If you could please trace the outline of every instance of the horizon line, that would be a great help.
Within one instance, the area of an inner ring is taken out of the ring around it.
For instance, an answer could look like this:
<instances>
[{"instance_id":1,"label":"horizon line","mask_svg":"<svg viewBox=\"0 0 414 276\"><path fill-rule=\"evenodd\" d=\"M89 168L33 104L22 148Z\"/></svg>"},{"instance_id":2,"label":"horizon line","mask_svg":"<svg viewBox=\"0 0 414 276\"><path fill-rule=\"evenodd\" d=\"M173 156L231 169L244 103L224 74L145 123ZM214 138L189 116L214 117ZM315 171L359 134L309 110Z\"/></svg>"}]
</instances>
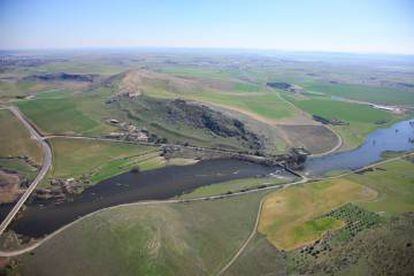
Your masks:
<instances>
[{"instance_id":1,"label":"horizon line","mask_svg":"<svg viewBox=\"0 0 414 276\"><path fill-rule=\"evenodd\" d=\"M292 53L315 54L345 54L360 55L399 56L414 56L414 51L413 53L369 51L352 51L330 50L314 50L296 49L292 50L273 48L254 48L211 46L151 46L137 45L135 46L95 46L65 47L51 47L17 48L0 48L0 52L9 52L32 51L71 51L102 50L157 50L163 50L161 49L170 50L217 50L234 51L251 52L279 52Z\"/></svg>"}]
</instances>

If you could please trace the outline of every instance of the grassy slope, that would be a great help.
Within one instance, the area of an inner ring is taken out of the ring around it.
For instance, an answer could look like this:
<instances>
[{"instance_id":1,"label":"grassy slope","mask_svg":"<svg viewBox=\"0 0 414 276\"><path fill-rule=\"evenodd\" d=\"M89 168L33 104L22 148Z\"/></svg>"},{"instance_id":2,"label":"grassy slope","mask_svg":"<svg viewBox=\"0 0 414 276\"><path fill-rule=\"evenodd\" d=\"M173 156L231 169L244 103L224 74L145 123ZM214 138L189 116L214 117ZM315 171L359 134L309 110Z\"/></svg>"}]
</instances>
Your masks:
<instances>
[{"instance_id":1,"label":"grassy slope","mask_svg":"<svg viewBox=\"0 0 414 276\"><path fill-rule=\"evenodd\" d=\"M42 151L40 145L34 141L30 139L30 134L20 122L7 110L0 110L0 127L1 131L0 140L0 157L17 156L26 155L33 159L36 163L41 164L42 158Z\"/></svg>"},{"instance_id":2,"label":"grassy slope","mask_svg":"<svg viewBox=\"0 0 414 276\"><path fill-rule=\"evenodd\" d=\"M414 252L411 247L406 244L413 244L414 218L412 213L402 215L394 218L389 222L359 233L356 237L349 242L334 247L330 252L315 259L309 265L303 274L310 275L391 275L411 275L414 268L414 264L412 260L414 257Z\"/></svg>"},{"instance_id":3,"label":"grassy slope","mask_svg":"<svg viewBox=\"0 0 414 276\"><path fill-rule=\"evenodd\" d=\"M35 250L33 255L27 254L22 259L22 272L34 275L71 275L81 273L91 275L195 275L213 274L219 270L231 257L250 232L253 226L259 202L264 193L256 193L248 195L224 200L194 202L190 204L183 204L148 206L130 206L105 211L86 219L64 231Z\"/></svg>"},{"instance_id":4,"label":"grassy slope","mask_svg":"<svg viewBox=\"0 0 414 276\"><path fill-rule=\"evenodd\" d=\"M246 248L224 275L276 275L287 275L287 270L286 261L284 255L268 242L265 236L257 234L250 242Z\"/></svg>"},{"instance_id":5,"label":"grassy slope","mask_svg":"<svg viewBox=\"0 0 414 276\"><path fill-rule=\"evenodd\" d=\"M359 205L371 211L378 212L384 212L388 215L395 215L405 212L414 211L414 166L413 162L406 160L399 160L379 166L382 170L376 170L373 172L367 172L362 175L353 175L348 178L378 191L379 195L375 201L367 202L358 202Z\"/></svg>"}]
</instances>

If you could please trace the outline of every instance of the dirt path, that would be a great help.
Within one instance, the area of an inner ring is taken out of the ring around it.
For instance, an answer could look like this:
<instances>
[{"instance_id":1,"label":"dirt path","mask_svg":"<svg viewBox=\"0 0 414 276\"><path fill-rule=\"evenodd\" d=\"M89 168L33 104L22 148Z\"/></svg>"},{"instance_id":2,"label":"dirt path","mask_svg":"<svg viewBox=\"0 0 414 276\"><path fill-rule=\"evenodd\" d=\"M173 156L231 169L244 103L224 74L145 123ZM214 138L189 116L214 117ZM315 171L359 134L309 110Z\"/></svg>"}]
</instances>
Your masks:
<instances>
[{"instance_id":1,"label":"dirt path","mask_svg":"<svg viewBox=\"0 0 414 276\"><path fill-rule=\"evenodd\" d=\"M313 154L310 156L315 157L319 157L333 153L337 151L343 146L344 142L342 136L338 133L331 127L329 126L324 126L326 127L331 131L337 136L338 142L336 146L329 150L325 152L316 154Z\"/></svg>"},{"instance_id":2,"label":"dirt path","mask_svg":"<svg viewBox=\"0 0 414 276\"><path fill-rule=\"evenodd\" d=\"M224 274L227 270L236 260L243 252L249 243L254 237L257 232L257 229L260 221L260 217L264 200L267 198L265 196L261 201L257 214L256 221L253 229L251 233L232 258L219 272L218 275ZM374 167L375 167L391 162L395 161L414 154L413 151L394 158L392 158L372 164L353 171L349 172L336 176L327 177L318 179L318 181L333 179L339 178L356 173L357 172ZM305 177L300 181L288 184L282 188L287 188L294 185L299 184L305 183L310 180Z\"/></svg>"},{"instance_id":3,"label":"dirt path","mask_svg":"<svg viewBox=\"0 0 414 276\"><path fill-rule=\"evenodd\" d=\"M264 201L265 201L266 197L263 197L260 202L256 217L255 224L252 231L248 237L226 265L218 272L218 275L223 275L227 270L236 260L243 252L249 243L254 237L256 234L258 226L260 221L260 217ZM291 186L300 184L305 183L309 180L305 177L299 181L287 184L283 188L283 189Z\"/></svg>"}]
</instances>

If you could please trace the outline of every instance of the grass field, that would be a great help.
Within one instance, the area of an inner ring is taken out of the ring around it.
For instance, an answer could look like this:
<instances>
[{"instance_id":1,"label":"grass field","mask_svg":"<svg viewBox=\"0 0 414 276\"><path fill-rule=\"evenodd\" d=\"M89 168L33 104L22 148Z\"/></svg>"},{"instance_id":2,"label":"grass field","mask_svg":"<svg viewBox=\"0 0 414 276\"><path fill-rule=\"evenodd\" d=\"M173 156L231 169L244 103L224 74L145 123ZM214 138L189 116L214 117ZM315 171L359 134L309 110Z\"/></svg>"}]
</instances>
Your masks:
<instances>
[{"instance_id":1,"label":"grass field","mask_svg":"<svg viewBox=\"0 0 414 276\"><path fill-rule=\"evenodd\" d=\"M218 183L198 188L191 192L187 194L185 194L179 197L184 199L201 197L222 194L231 193L243 190L256 188L261 186L276 185L280 184L285 183L292 179L281 179L269 177L263 178L255 178L237 179L222 183Z\"/></svg>"},{"instance_id":2,"label":"grass field","mask_svg":"<svg viewBox=\"0 0 414 276\"><path fill-rule=\"evenodd\" d=\"M329 119L338 119L349 123L349 125L338 126L334 126L334 128L342 137L347 148L352 148L357 146L363 142L367 134L371 132L385 124L389 124L398 120L398 117L388 112L372 108L366 105L337 101L321 97L315 97L307 99L299 99L289 96L288 99L297 106L311 115L317 115Z\"/></svg>"},{"instance_id":3,"label":"grass field","mask_svg":"<svg viewBox=\"0 0 414 276\"><path fill-rule=\"evenodd\" d=\"M114 129L114 128L104 123L104 115L109 116L104 103L104 93L99 92L82 95L76 95L66 92L55 91L42 95L37 99L19 102L18 105L22 112L40 128L44 132L48 134L96 134L107 133Z\"/></svg>"},{"instance_id":4,"label":"grass field","mask_svg":"<svg viewBox=\"0 0 414 276\"><path fill-rule=\"evenodd\" d=\"M342 97L351 99L356 100L376 103L380 104L403 105L414 105L414 92L410 91L404 91L396 89L377 87L365 86L361 85L343 84L333 84L313 83L315 84L305 85L305 88L311 91L321 92L327 95Z\"/></svg>"},{"instance_id":5,"label":"grass field","mask_svg":"<svg viewBox=\"0 0 414 276\"><path fill-rule=\"evenodd\" d=\"M189 67L168 67L164 66L162 69L162 73L163 72L179 76L194 77L205 78L220 79L224 79L230 77L230 73L222 70L211 68L212 69L207 68Z\"/></svg>"},{"instance_id":6,"label":"grass field","mask_svg":"<svg viewBox=\"0 0 414 276\"><path fill-rule=\"evenodd\" d=\"M320 182L293 187L270 194L266 199L264 203L259 226L259 232L267 236L268 240L275 246L280 249L291 250L320 238L327 230L340 228L341 224L340 221L329 219L316 219L320 216L330 210L350 201L370 200L376 197L377 192L364 186L346 179L340 179L340 180Z\"/></svg>"},{"instance_id":7,"label":"grass field","mask_svg":"<svg viewBox=\"0 0 414 276\"><path fill-rule=\"evenodd\" d=\"M242 112L244 111L270 120L278 120L291 117L297 114L297 111L292 106L288 105L278 97L277 92L271 93L270 92L252 95L246 94L238 96L231 94L211 92L212 93L202 93L191 95L189 97L197 100L219 105L222 106L236 109Z\"/></svg>"},{"instance_id":8,"label":"grass field","mask_svg":"<svg viewBox=\"0 0 414 276\"><path fill-rule=\"evenodd\" d=\"M414 211L414 162L407 160L399 160L379 166L375 171L367 172L361 175L352 175L347 178L351 180L367 186L379 192L379 196L375 201L363 202L358 203L360 206L374 212L380 212L387 215L395 215L410 211Z\"/></svg>"},{"instance_id":9,"label":"grass field","mask_svg":"<svg viewBox=\"0 0 414 276\"><path fill-rule=\"evenodd\" d=\"M15 157L24 155L29 157L33 160L40 165L42 161L42 151L40 145L30 138L30 133L26 129L20 122L10 111L6 110L0 110L0 127L1 131L0 140L0 157Z\"/></svg>"},{"instance_id":10,"label":"grass field","mask_svg":"<svg viewBox=\"0 0 414 276\"><path fill-rule=\"evenodd\" d=\"M159 156L158 152L158 148L150 146L133 145L99 141L74 139L54 138L51 143L54 156L53 165L49 175L50 177L63 178L79 177L84 175L91 176L91 180L95 182L120 173L126 171L136 165L140 165L138 161L148 161L145 157L157 158ZM144 156L149 154L153 154L150 156Z\"/></svg>"},{"instance_id":11,"label":"grass field","mask_svg":"<svg viewBox=\"0 0 414 276\"><path fill-rule=\"evenodd\" d=\"M23 274L28 273L33 275L72 275L80 272L89 275L209 275L217 273L232 256L249 234L254 224L258 206L263 193L256 193L235 198L220 200L194 202L190 204L180 204L122 207L102 212L72 226L47 242L33 252L22 257L20 270Z\"/></svg>"},{"instance_id":12,"label":"grass field","mask_svg":"<svg viewBox=\"0 0 414 276\"><path fill-rule=\"evenodd\" d=\"M49 87L48 86L40 83L32 82L25 82L21 83L17 82L18 83L0 81L0 99L6 100L15 98L16 97L23 97L27 96L32 93L41 91L45 90Z\"/></svg>"},{"instance_id":13,"label":"grass field","mask_svg":"<svg viewBox=\"0 0 414 276\"><path fill-rule=\"evenodd\" d=\"M284 254L269 243L265 236L257 234L250 242L242 253L224 274L225 275L276 275L274 276L283 275L287 275L287 268Z\"/></svg>"}]
</instances>

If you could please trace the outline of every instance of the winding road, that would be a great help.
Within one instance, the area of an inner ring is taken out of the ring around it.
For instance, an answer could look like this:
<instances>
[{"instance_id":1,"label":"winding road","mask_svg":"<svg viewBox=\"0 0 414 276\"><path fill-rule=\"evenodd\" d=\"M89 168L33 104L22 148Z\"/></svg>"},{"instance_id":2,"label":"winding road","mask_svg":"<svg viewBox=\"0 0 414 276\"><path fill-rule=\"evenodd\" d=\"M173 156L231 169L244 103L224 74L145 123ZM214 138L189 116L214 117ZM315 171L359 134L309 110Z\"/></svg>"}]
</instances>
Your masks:
<instances>
[{"instance_id":1,"label":"winding road","mask_svg":"<svg viewBox=\"0 0 414 276\"><path fill-rule=\"evenodd\" d=\"M8 226L13 220L26 201L38 185L42 180L48 171L52 164L52 151L50 145L45 141L43 137L28 121L16 106L5 107L10 110L18 120L20 120L29 132L32 139L36 140L41 146L43 151L43 163L41 169L36 177L32 182L24 193L19 199L12 209L6 217L0 224L0 234L1 236Z\"/></svg>"}]
</instances>

